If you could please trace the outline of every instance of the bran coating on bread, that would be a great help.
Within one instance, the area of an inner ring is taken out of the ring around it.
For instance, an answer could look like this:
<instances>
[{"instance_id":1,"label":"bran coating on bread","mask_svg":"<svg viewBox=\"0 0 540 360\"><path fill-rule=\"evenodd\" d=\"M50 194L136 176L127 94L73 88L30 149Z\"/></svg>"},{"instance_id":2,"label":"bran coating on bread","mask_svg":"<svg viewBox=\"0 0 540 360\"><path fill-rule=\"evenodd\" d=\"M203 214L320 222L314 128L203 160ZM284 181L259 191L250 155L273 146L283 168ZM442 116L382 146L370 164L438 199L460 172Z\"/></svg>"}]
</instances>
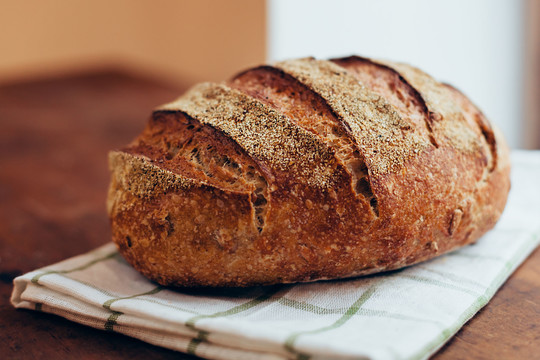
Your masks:
<instances>
[{"instance_id":1,"label":"bran coating on bread","mask_svg":"<svg viewBox=\"0 0 540 360\"><path fill-rule=\"evenodd\" d=\"M255 161L265 164L283 176L294 177L295 181L304 181L316 187L332 187L336 162L332 153L319 139L290 121L281 114L260 102L223 84L215 84L207 83L196 86L174 102L165 105L158 110L185 112L192 117L217 128L239 144Z\"/></svg>"}]
</instances>

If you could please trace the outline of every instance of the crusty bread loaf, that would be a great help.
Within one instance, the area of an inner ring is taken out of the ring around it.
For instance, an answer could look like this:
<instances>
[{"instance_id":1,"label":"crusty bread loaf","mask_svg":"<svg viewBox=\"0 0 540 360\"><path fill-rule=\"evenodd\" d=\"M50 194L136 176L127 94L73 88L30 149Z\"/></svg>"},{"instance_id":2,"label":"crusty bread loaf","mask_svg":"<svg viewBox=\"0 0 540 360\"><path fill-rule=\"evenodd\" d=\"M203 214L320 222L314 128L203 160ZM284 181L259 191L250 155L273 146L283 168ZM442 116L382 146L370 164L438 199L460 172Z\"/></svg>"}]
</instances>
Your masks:
<instances>
[{"instance_id":1,"label":"crusty bread loaf","mask_svg":"<svg viewBox=\"0 0 540 360\"><path fill-rule=\"evenodd\" d=\"M353 56L334 60L297 59L250 69L221 84L206 83L195 86L180 98L155 110L144 132L129 147L110 153L111 182L108 203L114 241L127 261L147 277L163 285L186 286L242 286L309 281L349 277L399 268L429 259L475 241L495 224L504 208L510 186L508 150L501 135L466 97L453 87L440 83L421 71L408 65Z\"/></svg>"}]
</instances>

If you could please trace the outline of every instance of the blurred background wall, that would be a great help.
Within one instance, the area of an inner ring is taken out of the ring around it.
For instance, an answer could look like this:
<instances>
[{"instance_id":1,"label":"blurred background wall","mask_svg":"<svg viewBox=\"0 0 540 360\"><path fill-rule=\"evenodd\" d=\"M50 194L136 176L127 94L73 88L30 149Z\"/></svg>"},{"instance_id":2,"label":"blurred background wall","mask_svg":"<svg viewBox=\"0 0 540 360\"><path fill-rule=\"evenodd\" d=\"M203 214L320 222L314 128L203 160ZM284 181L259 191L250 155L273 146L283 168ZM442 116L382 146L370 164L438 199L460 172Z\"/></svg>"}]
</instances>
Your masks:
<instances>
[{"instance_id":1,"label":"blurred background wall","mask_svg":"<svg viewBox=\"0 0 540 360\"><path fill-rule=\"evenodd\" d=\"M194 1L172 0L151 1L147 0L28 0L22 1L0 0L0 83L100 68L123 68L182 85L189 85L195 82L207 80L223 80L244 67L265 61L266 10L264 1L241 0L198 0Z\"/></svg>"},{"instance_id":2,"label":"blurred background wall","mask_svg":"<svg viewBox=\"0 0 540 360\"><path fill-rule=\"evenodd\" d=\"M523 75L524 73L524 105L525 109L523 141L519 145L528 148L540 149L540 0L525 0L524 16L525 40Z\"/></svg>"},{"instance_id":3,"label":"blurred background wall","mask_svg":"<svg viewBox=\"0 0 540 360\"><path fill-rule=\"evenodd\" d=\"M540 147L540 0L226 0L96 0L92 1L72 0L20 1L0 0L0 84L98 69L120 69L186 87L196 82L221 80L250 65L287 58L311 55L322 58L353 54L397 60L416 65L440 80L451 83L467 94L505 134L512 147Z\"/></svg>"},{"instance_id":4,"label":"blurred background wall","mask_svg":"<svg viewBox=\"0 0 540 360\"><path fill-rule=\"evenodd\" d=\"M272 0L269 4L269 58L274 59L312 55L323 58L354 54L406 62L416 66L438 79L453 85L469 96L484 112L488 117L502 129L509 143L514 147L520 145L523 128L522 50L523 46L522 2L514 0L387 0L335 0L331 2L323 0Z\"/></svg>"}]
</instances>

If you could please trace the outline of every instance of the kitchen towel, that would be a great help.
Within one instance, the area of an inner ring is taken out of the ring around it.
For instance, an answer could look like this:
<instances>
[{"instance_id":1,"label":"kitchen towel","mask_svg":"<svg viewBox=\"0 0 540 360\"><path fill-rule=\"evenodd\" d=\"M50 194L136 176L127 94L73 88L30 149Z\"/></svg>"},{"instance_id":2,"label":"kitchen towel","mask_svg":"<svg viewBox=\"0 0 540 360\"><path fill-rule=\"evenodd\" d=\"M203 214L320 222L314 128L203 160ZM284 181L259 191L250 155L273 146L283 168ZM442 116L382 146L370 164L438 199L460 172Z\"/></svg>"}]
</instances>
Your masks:
<instances>
[{"instance_id":1,"label":"kitchen towel","mask_svg":"<svg viewBox=\"0 0 540 360\"><path fill-rule=\"evenodd\" d=\"M512 155L512 187L507 207L497 226L475 244L426 262L397 271L354 279L242 289L174 290L161 287L144 278L122 259L112 242L90 252L26 274L15 279L11 302L16 307L56 314L76 322L108 331L115 331L157 345L211 359L423 359L434 353L467 321L486 304L508 277L540 243L540 152L514 151Z\"/></svg>"}]
</instances>

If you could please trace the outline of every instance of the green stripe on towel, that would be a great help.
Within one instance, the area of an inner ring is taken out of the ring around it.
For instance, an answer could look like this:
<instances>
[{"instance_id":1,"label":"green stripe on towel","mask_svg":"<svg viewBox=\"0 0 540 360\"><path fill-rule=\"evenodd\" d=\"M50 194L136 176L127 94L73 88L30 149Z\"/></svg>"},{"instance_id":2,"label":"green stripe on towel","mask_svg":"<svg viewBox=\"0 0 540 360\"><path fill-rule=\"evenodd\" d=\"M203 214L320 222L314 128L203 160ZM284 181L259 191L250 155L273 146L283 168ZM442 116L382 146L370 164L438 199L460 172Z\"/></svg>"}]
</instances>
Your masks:
<instances>
[{"instance_id":1,"label":"green stripe on towel","mask_svg":"<svg viewBox=\"0 0 540 360\"><path fill-rule=\"evenodd\" d=\"M65 274L77 271L84 270L98 263L109 259L120 254L116 251L108 254L104 256L90 261L90 262L68 270L56 270L46 271L42 273L35 275L30 281L35 284L39 284L39 279L43 276L50 274Z\"/></svg>"},{"instance_id":2,"label":"green stripe on towel","mask_svg":"<svg viewBox=\"0 0 540 360\"><path fill-rule=\"evenodd\" d=\"M340 327L352 318L360 309L363 304L374 294L376 290L376 286L372 286L365 291L347 310L341 317L332 324L321 328L311 330L301 331L293 333L286 339L285 343L285 347L289 352L293 353L298 354L298 359L306 359L310 357L308 355L297 352L294 347L296 340L301 336L320 333L332 330Z\"/></svg>"}]
</instances>

